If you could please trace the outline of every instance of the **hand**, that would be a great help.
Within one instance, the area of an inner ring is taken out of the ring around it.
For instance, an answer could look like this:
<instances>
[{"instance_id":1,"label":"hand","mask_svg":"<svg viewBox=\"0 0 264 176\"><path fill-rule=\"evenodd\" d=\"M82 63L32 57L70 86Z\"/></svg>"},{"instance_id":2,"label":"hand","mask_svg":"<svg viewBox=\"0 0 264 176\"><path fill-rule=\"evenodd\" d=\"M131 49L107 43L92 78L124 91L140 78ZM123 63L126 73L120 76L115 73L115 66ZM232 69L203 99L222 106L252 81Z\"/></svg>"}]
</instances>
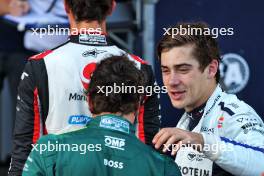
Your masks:
<instances>
[{"instance_id":1,"label":"hand","mask_svg":"<svg viewBox=\"0 0 264 176\"><path fill-rule=\"evenodd\" d=\"M155 146L156 149L159 149L162 145L164 146L163 150L164 154L165 152L170 150L169 147L172 146L172 150L171 155L176 155L177 151L179 150L181 146L185 145L186 146L191 146L195 149L199 151L201 151L203 147L204 143L203 137L201 134L184 130L177 128L163 128L154 136L153 141L152 141Z\"/></svg>"},{"instance_id":2,"label":"hand","mask_svg":"<svg viewBox=\"0 0 264 176\"><path fill-rule=\"evenodd\" d=\"M28 1L24 0L11 0L11 2L9 4L9 13L14 16L21 16L27 13L28 13L28 12L30 8Z\"/></svg>"}]
</instances>

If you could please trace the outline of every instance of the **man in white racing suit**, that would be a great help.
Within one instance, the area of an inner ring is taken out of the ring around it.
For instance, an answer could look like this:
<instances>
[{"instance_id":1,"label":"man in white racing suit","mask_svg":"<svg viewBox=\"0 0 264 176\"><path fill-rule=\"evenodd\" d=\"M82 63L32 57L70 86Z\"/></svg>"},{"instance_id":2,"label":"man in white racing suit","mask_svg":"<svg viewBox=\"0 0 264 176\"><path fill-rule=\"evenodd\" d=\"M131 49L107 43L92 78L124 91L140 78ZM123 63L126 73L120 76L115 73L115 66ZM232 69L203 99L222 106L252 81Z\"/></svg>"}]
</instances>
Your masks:
<instances>
[{"instance_id":1,"label":"man in white racing suit","mask_svg":"<svg viewBox=\"0 0 264 176\"><path fill-rule=\"evenodd\" d=\"M164 152L169 151L174 155L177 153L175 162L179 165L182 175L222 175L232 175L259 176L264 170L264 126L263 122L256 112L248 105L244 102L240 100L234 95L225 93L221 88L219 84L219 65L220 59L218 46L216 40L209 35L203 33L208 26L203 23L179 23L174 29L181 29L194 28L203 32L199 34L173 35L173 30L171 30L163 37L158 45L158 54L161 62L161 66L164 85L167 86L169 96L174 107L186 110L178 123L176 128L164 128L154 137L153 142L158 150L162 145Z\"/></svg>"}]
</instances>

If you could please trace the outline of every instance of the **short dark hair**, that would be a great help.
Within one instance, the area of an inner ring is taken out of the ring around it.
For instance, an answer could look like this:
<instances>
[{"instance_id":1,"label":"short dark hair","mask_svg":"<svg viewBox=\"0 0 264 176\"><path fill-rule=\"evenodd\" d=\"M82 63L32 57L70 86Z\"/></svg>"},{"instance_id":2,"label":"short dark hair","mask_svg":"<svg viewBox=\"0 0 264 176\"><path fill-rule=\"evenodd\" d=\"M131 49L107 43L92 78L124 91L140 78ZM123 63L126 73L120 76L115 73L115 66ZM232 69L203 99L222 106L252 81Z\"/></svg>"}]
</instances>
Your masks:
<instances>
[{"instance_id":1,"label":"short dark hair","mask_svg":"<svg viewBox=\"0 0 264 176\"><path fill-rule=\"evenodd\" d=\"M190 44L195 46L194 47L193 54L198 61L200 65L200 70L203 71L211 62L211 61L215 59L220 63L220 53L219 48L217 42L211 35L207 35L205 32L206 28L208 30L209 28L207 24L203 22L198 22L196 23L179 23L174 27L169 29L170 33L170 34L166 33L163 37L158 44L157 49L158 58L160 59L161 55L162 52L166 52L175 47L178 47ZM171 35L172 30L176 30L175 29L178 31L182 29L193 29L201 31L201 33L199 34L193 34L187 33L183 35L179 33L176 35ZM220 74L219 67L215 77L216 78L216 82L219 82L220 76Z\"/></svg>"},{"instance_id":2,"label":"short dark hair","mask_svg":"<svg viewBox=\"0 0 264 176\"><path fill-rule=\"evenodd\" d=\"M128 114L132 112L136 112L140 104L141 98L143 94L136 92L133 93L123 92L118 93L112 92L107 95L99 89L104 87L102 86L113 86L114 84L121 87L124 86L135 86L136 88L144 85L144 76L142 72L136 66L135 62L131 61L125 56L112 56L101 61L97 66L96 69L92 75L88 90L88 95L90 110L93 114L98 114L104 112L108 112L115 113L119 112L122 114ZM101 90L105 90L105 88Z\"/></svg>"},{"instance_id":3,"label":"short dark hair","mask_svg":"<svg viewBox=\"0 0 264 176\"><path fill-rule=\"evenodd\" d=\"M110 12L112 8L112 1L114 0L65 0L66 2L66 3L72 11L75 17L75 20L79 22L82 21L97 21L101 22L106 19L107 16Z\"/></svg>"}]
</instances>

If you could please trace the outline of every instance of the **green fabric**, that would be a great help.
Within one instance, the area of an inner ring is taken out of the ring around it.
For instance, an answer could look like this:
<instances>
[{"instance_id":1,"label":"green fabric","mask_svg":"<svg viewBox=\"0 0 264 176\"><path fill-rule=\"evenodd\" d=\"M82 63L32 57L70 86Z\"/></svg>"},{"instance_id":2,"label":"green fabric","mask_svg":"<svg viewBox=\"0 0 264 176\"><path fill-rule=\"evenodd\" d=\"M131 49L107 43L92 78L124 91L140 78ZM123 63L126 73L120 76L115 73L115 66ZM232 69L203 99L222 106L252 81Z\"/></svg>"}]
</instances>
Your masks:
<instances>
[{"instance_id":1,"label":"green fabric","mask_svg":"<svg viewBox=\"0 0 264 176\"><path fill-rule=\"evenodd\" d=\"M135 129L130 122L121 117L112 115L103 115L91 120L84 129L59 135L47 135L41 138L31 152L24 167L23 176L34 175L49 175L68 176L72 175L83 176L136 176L160 176L164 175L169 176L176 176L180 175L180 171L174 161L168 157L165 156L158 153L148 146L144 144L135 137ZM53 144L53 152L51 146L50 149L40 153L40 148L49 147L42 144L50 145ZM62 151L63 147L60 145L61 151L58 151L59 147L59 144L68 144L72 148L66 148ZM90 145L89 151L84 149L89 147ZM78 146L80 150L76 151ZM55 150L57 144L57 152Z\"/></svg>"}]
</instances>

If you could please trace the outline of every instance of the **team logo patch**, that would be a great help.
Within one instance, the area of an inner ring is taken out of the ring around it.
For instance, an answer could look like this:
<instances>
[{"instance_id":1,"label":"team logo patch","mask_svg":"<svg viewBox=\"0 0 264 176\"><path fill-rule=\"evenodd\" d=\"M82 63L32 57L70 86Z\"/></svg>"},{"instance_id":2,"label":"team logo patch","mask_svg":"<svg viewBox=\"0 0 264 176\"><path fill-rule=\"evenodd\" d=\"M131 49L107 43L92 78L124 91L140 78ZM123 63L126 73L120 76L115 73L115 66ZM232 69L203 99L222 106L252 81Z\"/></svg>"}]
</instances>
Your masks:
<instances>
[{"instance_id":1,"label":"team logo patch","mask_svg":"<svg viewBox=\"0 0 264 176\"><path fill-rule=\"evenodd\" d=\"M100 127L106 128L122 132L127 133L129 133L129 123L125 121L111 117L107 116L102 116L101 119L100 123Z\"/></svg>"},{"instance_id":2,"label":"team logo patch","mask_svg":"<svg viewBox=\"0 0 264 176\"><path fill-rule=\"evenodd\" d=\"M98 55L102 53L103 53L107 52L103 50L99 50L95 48L93 50L89 50L84 52L82 55L84 57L92 56L92 57L96 58L97 56Z\"/></svg>"},{"instance_id":3,"label":"team logo patch","mask_svg":"<svg viewBox=\"0 0 264 176\"><path fill-rule=\"evenodd\" d=\"M105 136L105 141L104 139L105 143L105 146L116 149L120 150L124 150L125 143L125 139L123 139L115 137L109 136Z\"/></svg>"},{"instance_id":4,"label":"team logo patch","mask_svg":"<svg viewBox=\"0 0 264 176\"><path fill-rule=\"evenodd\" d=\"M73 115L69 117L68 123L70 124L77 125L81 125L81 124L83 125L87 124L91 119L92 121L92 118L84 115Z\"/></svg>"},{"instance_id":5,"label":"team logo patch","mask_svg":"<svg viewBox=\"0 0 264 176\"><path fill-rule=\"evenodd\" d=\"M232 93L237 93L244 89L244 88L247 84L249 79L250 73L249 67L245 59L239 55L238 54L231 53L223 55L222 61L220 65L221 83L222 86L227 92Z\"/></svg>"}]
</instances>

